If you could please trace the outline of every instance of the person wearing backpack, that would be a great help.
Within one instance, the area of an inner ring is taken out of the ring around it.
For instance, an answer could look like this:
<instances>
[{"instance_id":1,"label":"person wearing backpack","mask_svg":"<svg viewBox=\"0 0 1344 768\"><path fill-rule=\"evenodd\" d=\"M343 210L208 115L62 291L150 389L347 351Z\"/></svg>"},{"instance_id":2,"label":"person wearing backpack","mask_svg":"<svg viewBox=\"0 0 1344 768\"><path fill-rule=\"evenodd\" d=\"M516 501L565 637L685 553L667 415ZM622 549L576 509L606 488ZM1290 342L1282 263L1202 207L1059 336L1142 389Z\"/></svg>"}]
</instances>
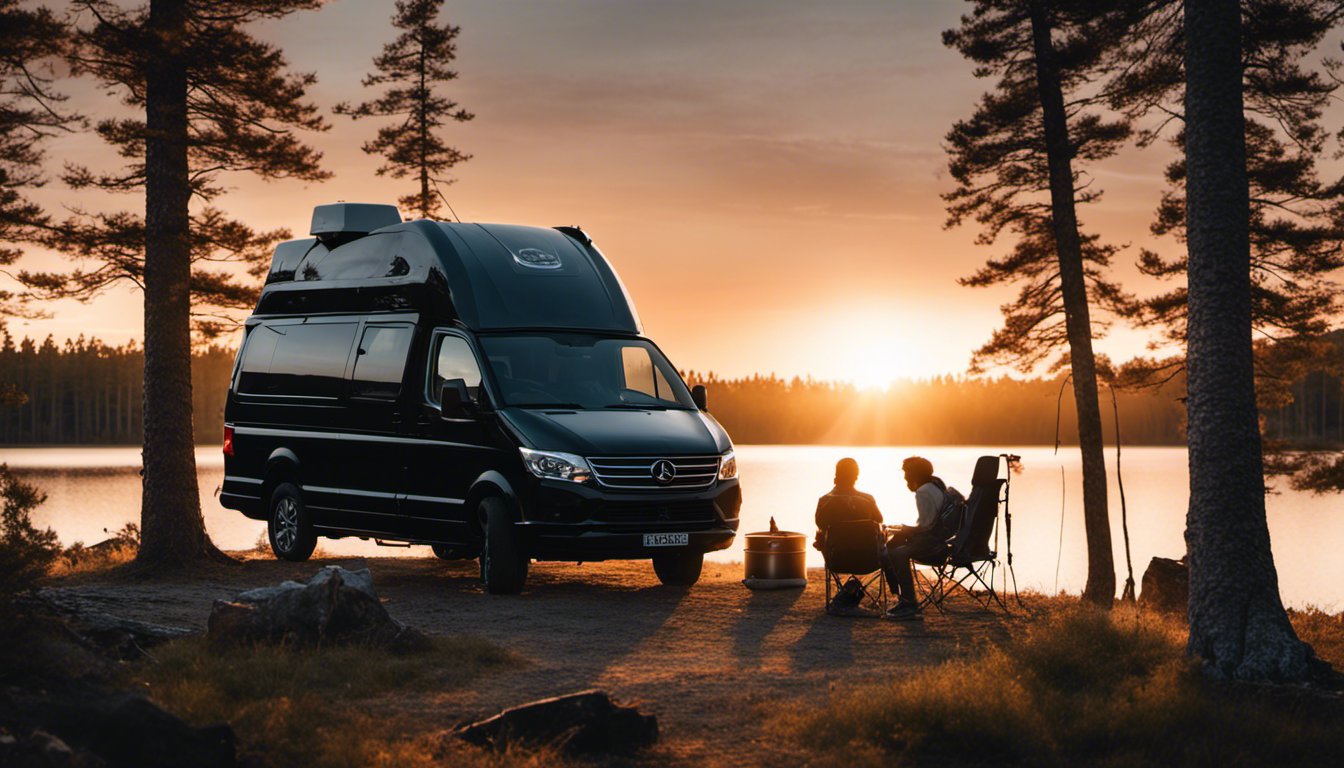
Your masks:
<instances>
[{"instance_id":1,"label":"person wearing backpack","mask_svg":"<svg viewBox=\"0 0 1344 768\"><path fill-rule=\"evenodd\" d=\"M965 508L964 498L935 475L932 463L926 458L913 456L904 460L902 467L908 488L916 494L917 520L915 525L892 527L886 549L887 570L895 580L894 588L899 601L887 613L888 618L899 620L917 619L921 617L918 600L915 590L911 560L936 558L945 550L947 540L957 531Z\"/></svg>"}]
</instances>

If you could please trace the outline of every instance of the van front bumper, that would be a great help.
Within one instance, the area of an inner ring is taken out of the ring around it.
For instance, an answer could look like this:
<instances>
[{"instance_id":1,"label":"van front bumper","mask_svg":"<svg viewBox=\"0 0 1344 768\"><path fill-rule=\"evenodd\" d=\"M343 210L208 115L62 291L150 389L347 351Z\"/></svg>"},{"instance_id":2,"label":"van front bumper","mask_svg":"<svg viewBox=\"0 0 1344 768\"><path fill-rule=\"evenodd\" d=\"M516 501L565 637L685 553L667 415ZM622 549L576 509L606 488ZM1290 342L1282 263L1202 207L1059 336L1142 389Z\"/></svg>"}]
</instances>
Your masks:
<instances>
[{"instance_id":1,"label":"van front bumper","mask_svg":"<svg viewBox=\"0 0 1344 768\"><path fill-rule=\"evenodd\" d=\"M552 481L537 484L517 528L528 553L533 558L545 560L590 561L613 559L648 559L658 552L681 549L705 553L730 547L738 530L742 491L735 478L696 492L643 492L619 494L599 487ZM687 545L674 547L645 547L645 533L686 533Z\"/></svg>"}]
</instances>

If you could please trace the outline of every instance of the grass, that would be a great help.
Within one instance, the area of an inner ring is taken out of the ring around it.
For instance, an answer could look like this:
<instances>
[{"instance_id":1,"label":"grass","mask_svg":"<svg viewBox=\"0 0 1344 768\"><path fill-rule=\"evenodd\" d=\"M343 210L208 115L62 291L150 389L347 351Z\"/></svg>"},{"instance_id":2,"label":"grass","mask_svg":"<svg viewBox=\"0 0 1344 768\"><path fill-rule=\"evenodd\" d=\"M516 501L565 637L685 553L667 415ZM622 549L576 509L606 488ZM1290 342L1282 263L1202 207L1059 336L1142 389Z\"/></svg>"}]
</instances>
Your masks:
<instances>
[{"instance_id":1,"label":"grass","mask_svg":"<svg viewBox=\"0 0 1344 768\"><path fill-rule=\"evenodd\" d=\"M332 647L300 651L264 646L245 649L211 649L202 637L183 639L154 650L154 659L130 668L128 682L141 688L165 708L196 724L230 722L238 736L240 756L246 764L265 766L411 766L444 764L445 748L451 752L450 762L457 765L550 764L553 758L543 753L499 755L444 743L440 732L453 724L436 720L433 706L415 707L416 703L432 703L434 693L460 687L490 671L518 663L516 657L480 638L434 638L432 649L422 654L398 655L362 647Z\"/></svg>"},{"instance_id":2,"label":"grass","mask_svg":"<svg viewBox=\"0 0 1344 768\"><path fill-rule=\"evenodd\" d=\"M909 677L838 691L822 709L778 715L767 727L778 736L794 740L813 754L815 764L846 766L946 763L968 765L1009 763L1023 765L1337 765L1344 748L1344 709L1339 702L1299 691L1235 688L1206 681L1183 654L1184 629L1175 622L1118 610L1110 614L1071 604L1040 615L1018 637L973 657L954 659ZM1318 613L1304 614L1303 635L1335 649L1320 654L1330 660L1344 637L1340 618Z\"/></svg>"}]
</instances>

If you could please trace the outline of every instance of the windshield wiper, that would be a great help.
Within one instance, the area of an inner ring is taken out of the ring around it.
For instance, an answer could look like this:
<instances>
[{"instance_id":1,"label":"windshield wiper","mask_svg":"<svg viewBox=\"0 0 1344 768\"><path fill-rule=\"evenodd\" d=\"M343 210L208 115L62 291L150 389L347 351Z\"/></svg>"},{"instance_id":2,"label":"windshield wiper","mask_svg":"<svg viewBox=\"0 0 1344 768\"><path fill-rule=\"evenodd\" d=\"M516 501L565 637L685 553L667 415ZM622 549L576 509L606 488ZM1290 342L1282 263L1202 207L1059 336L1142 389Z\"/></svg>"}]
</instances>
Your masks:
<instances>
[{"instance_id":1,"label":"windshield wiper","mask_svg":"<svg viewBox=\"0 0 1344 768\"><path fill-rule=\"evenodd\" d=\"M642 404L621 403L617 404L609 404L602 407L612 409L650 410L667 410L668 406L657 404Z\"/></svg>"},{"instance_id":2,"label":"windshield wiper","mask_svg":"<svg viewBox=\"0 0 1344 768\"><path fill-rule=\"evenodd\" d=\"M583 405L575 403L556 402L558 403L510 403L509 407L528 409L584 409Z\"/></svg>"}]
</instances>

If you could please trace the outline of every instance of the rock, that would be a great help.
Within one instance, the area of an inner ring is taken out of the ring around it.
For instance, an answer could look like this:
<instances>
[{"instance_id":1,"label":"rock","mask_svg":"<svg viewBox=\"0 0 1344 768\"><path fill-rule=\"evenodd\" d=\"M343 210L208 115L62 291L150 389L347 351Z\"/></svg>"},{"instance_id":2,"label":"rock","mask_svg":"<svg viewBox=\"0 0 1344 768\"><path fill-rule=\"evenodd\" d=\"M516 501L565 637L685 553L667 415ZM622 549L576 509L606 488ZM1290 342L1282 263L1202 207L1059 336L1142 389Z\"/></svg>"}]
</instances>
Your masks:
<instances>
[{"instance_id":1,"label":"rock","mask_svg":"<svg viewBox=\"0 0 1344 768\"><path fill-rule=\"evenodd\" d=\"M430 644L427 637L393 619L379 601L368 570L350 571L334 565L322 569L306 584L288 581L276 586L251 590L238 595L231 601L215 601L208 623L208 637L211 643L224 644L282 643L292 647L308 647L325 644L360 644L377 646L398 652L412 652L425 649Z\"/></svg>"},{"instance_id":2,"label":"rock","mask_svg":"<svg viewBox=\"0 0 1344 768\"><path fill-rule=\"evenodd\" d=\"M1141 580L1140 606L1155 611L1185 613L1188 609L1189 587L1189 577L1188 566L1183 559L1178 561L1154 556Z\"/></svg>"},{"instance_id":3,"label":"rock","mask_svg":"<svg viewBox=\"0 0 1344 768\"><path fill-rule=\"evenodd\" d=\"M69 753L70 762L34 763L79 766L106 764L150 768L191 765L206 768L235 765L235 735L227 724L196 728L169 714L138 693L106 693L84 685L57 692L28 692L12 689L0 693L0 720L14 733L27 733L28 742L39 732L52 733L60 745L48 743L47 751L56 756L63 746Z\"/></svg>"},{"instance_id":4,"label":"rock","mask_svg":"<svg viewBox=\"0 0 1344 768\"><path fill-rule=\"evenodd\" d=\"M103 768L107 763L90 752L73 749L58 737L41 730L35 730L21 737L0 731L0 765L16 768Z\"/></svg>"},{"instance_id":5,"label":"rock","mask_svg":"<svg viewBox=\"0 0 1344 768\"><path fill-rule=\"evenodd\" d=\"M38 592L35 599L25 604L28 609L59 618L67 628L100 654L115 661L137 660L144 655L145 650L175 639L196 634L196 629L155 624L118 617L100 610L95 602L86 600L68 589L45 589Z\"/></svg>"},{"instance_id":6,"label":"rock","mask_svg":"<svg viewBox=\"0 0 1344 768\"><path fill-rule=\"evenodd\" d=\"M656 716L640 714L636 707L616 705L604 691L589 690L568 695L541 700L506 710L490 718L459 728L453 735L472 744L503 750L514 744L529 746L553 746L570 755L588 755L608 753L624 753L653 744L658 736Z\"/></svg>"}]
</instances>

